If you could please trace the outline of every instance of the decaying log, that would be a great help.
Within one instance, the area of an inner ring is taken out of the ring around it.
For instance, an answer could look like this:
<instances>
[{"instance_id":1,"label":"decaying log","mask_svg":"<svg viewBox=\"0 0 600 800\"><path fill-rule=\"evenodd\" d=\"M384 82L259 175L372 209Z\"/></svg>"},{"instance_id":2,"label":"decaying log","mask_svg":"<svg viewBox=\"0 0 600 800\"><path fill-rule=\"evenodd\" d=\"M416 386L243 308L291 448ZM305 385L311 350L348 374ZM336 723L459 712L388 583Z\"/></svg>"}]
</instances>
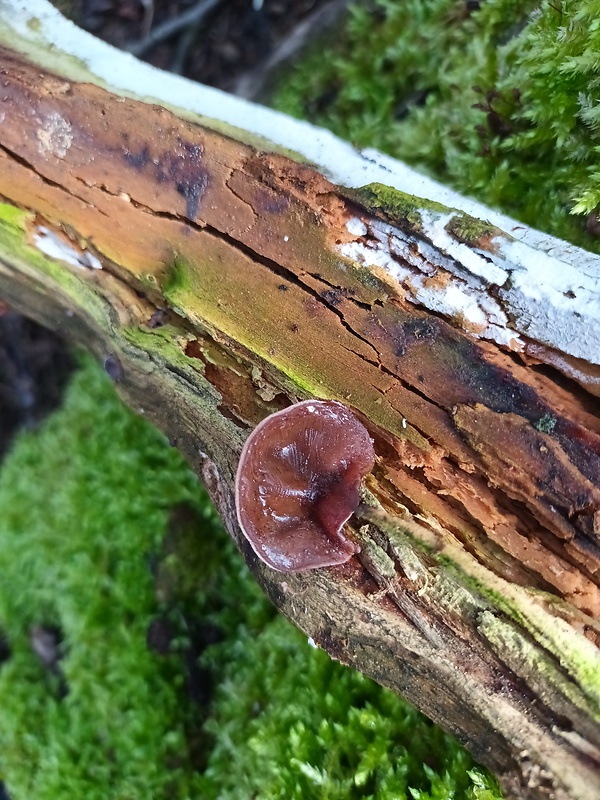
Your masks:
<instances>
[{"instance_id":1,"label":"decaying log","mask_svg":"<svg viewBox=\"0 0 600 800\"><path fill-rule=\"evenodd\" d=\"M600 423L596 411L600 380L599 259L445 194L421 200L398 189L407 173L356 153L367 185L339 178L348 150L319 171L258 138L257 108L247 131L230 123L197 118L192 106L215 94L189 89L193 102L175 114L149 67L135 67L135 90L107 87L99 72L112 70L117 84L134 61L68 27L42 0L27 5L5 0L0 7L0 297L103 358L127 402L163 429L199 472L251 570L277 606L331 655L401 693L463 740L478 759L496 771L508 796L585 800L600 798L600 587ZM296 574L276 573L258 561L236 526L232 489L237 460L248 432L266 415L307 397L335 398L349 405L367 425L376 445L377 465L365 483L361 516L351 522L361 553L342 566ZM319 138L300 123L289 123L297 142ZM79 35L90 67L61 51L77 56Z\"/></svg>"}]
</instances>

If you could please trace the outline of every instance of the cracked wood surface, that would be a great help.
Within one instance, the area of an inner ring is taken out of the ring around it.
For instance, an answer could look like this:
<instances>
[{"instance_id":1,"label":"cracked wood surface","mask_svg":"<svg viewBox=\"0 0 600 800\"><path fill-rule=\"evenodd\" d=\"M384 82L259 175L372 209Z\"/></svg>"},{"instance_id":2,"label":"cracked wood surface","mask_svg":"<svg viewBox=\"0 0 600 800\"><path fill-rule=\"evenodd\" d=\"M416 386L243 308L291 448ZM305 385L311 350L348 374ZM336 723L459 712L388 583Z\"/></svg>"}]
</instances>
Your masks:
<instances>
[{"instance_id":1,"label":"cracked wood surface","mask_svg":"<svg viewBox=\"0 0 600 800\"><path fill-rule=\"evenodd\" d=\"M389 270L351 260L352 246L372 244L381 229L381 209L367 207L305 165L251 147L185 121L161 107L131 100L48 73L5 49L0 54L3 123L0 127L0 194L7 203L0 217L0 296L120 366L122 394L173 438L202 477L255 575L280 609L330 653L406 695L430 716L458 733L479 759L497 772L507 792L515 796L590 799L600 797L599 634L600 426L592 393L594 367L578 364L578 385L512 346L510 331L503 346L486 339L473 320L420 308L409 279L400 284ZM378 464L366 483L363 517L352 522L363 551L343 567L284 577L261 565L240 536L232 509L232 478L244 438L258 421L296 399L314 396L342 400L360 415L374 438ZM422 261L421 279L443 292L457 280L409 213L393 219L385 221L406 244L405 254L389 251L400 272Z\"/></svg>"}]
</instances>

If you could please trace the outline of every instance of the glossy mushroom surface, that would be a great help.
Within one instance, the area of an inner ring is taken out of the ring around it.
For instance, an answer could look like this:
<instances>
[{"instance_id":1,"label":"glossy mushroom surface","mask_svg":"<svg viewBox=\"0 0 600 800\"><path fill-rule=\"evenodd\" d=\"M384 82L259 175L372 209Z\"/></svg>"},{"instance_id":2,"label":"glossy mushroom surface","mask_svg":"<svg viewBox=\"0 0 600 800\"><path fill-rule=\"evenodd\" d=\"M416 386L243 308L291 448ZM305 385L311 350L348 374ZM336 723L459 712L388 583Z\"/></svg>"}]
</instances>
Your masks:
<instances>
[{"instance_id":1,"label":"glossy mushroom surface","mask_svg":"<svg viewBox=\"0 0 600 800\"><path fill-rule=\"evenodd\" d=\"M358 551L358 547L343 534L342 527L359 504L359 488L362 477L371 471L374 463L373 443L365 426L343 404L333 401L304 401L266 418L252 432L243 449L236 477L236 507L240 526L258 556L273 568L280 571L300 571L343 563Z\"/></svg>"}]
</instances>

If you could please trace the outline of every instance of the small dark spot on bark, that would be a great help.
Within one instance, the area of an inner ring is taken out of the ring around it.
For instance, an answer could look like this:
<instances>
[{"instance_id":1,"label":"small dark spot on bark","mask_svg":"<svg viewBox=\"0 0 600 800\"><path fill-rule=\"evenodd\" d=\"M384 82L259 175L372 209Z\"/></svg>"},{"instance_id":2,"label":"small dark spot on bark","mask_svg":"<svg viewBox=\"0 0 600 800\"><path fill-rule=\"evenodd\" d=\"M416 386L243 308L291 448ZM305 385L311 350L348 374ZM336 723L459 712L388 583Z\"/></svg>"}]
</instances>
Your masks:
<instances>
[{"instance_id":1,"label":"small dark spot on bark","mask_svg":"<svg viewBox=\"0 0 600 800\"><path fill-rule=\"evenodd\" d=\"M104 361L104 369L111 379L116 382L122 380L123 376L123 368L121 363L117 357L113 355L108 355Z\"/></svg>"},{"instance_id":2,"label":"small dark spot on bark","mask_svg":"<svg viewBox=\"0 0 600 800\"><path fill-rule=\"evenodd\" d=\"M178 193L186 199L186 217L191 220L195 220L200 207L200 202L210 182L209 172L201 163L203 148L201 144L188 142L179 138L173 151L163 153L156 165L156 179L158 183L173 182Z\"/></svg>"},{"instance_id":3,"label":"small dark spot on bark","mask_svg":"<svg viewBox=\"0 0 600 800\"><path fill-rule=\"evenodd\" d=\"M196 218L200 205L201 199L208 185L208 176L206 175L195 181L186 179L177 183L177 190L186 200L186 217L192 221Z\"/></svg>"},{"instance_id":4,"label":"small dark spot on bark","mask_svg":"<svg viewBox=\"0 0 600 800\"><path fill-rule=\"evenodd\" d=\"M299 332L299 328L298 324L294 323L290 326L290 330L295 333Z\"/></svg>"},{"instance_id":5,"label":"small dark spot on bark","mask_svg":"<svg viewBox=\"0 0 600 800\"><path fill-rule=\"evenodd\" d=\"M277 288L281 291L288 291L288 287L289 288L286 284L280 284Z\"/></svg>"},{"instance_id":6,"label":"small dark spot on bark","mask_svg":"<svg viewBox=\"0 0 600 800\"><path fill-rule=\"evenodd\" d=\"M412 338L415 340L431 339L435 338L438 332L436 325L428 319L416 319L404 323L403 328L406 339Z\"/></svg>"},{"instance_id":7,"label":"small dark spot on bark","mask_svg":"<svg viewBox=\"0 0 600 800\"><path fill-rule=\"evenodd\" d=\"M262 212L272 214L280 214L286 211L289 206L289 198L283 194L276 194L260 187L256 192L255 201L256 209Z\"/></svg>"},{"instance_id":8,"label":"small dark spot on bark","mask_svg":"<svg viewBox=\"0 0 600 800\"><path fill-rule=\"evenodd\" d=\"M342 297L341 293L339 291L331 290L326 290L321 293L321 296L324 300L335 308L341 303Z\"/></svg>"},{"instance_id":9,"label":"small dark spot on bark","mask_svg":"<svg viewBox=\"0 0 600 800\"><path fill-rule=\"evenodd\" d=\"M343 661L346 656L346 649L342 641L333 637L331 628L325 628L315 634L313 638L318 647L322 649L330 655L334 660Z\"/></svg>"},{"instance_id":10,"label":"small dark spot on bark","mask_svg":"<svg viewBox=\"0 0 600 800\"><path fill-rule=\"evenodd\" d=\"M125 149L124 157L127 164L137 170L143 169L148 163L150 159L150 154L148 145L146 143L139 152L135 153L128 149Z\"/></svg>"},{"instance_id":11,"label":"small dark spot on bark","mask_svg":"<svg viewBox=\"0 0 600 800\"><path fill-rule=\"evenodd\" d=\"M425 377L421 374L420 373L417 377L418 382L422 384L426 383L425 382Z\"/></svg>"}]
</instances>

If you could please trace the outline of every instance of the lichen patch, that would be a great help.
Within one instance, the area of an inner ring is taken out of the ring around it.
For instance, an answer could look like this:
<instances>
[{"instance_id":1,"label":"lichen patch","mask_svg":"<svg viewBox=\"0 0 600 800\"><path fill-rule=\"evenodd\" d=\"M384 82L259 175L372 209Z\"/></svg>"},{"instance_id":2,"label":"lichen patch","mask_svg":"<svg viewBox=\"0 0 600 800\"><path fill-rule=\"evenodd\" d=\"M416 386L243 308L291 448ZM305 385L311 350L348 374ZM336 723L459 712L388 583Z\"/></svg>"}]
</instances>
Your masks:
<instances>
[{"instance_id":1,"label":"lichen patch","mask_svg":"<svg viewBox=\"0 0 600 800\"><path fill-rule=\"evenodd\" d=\"M36 133L38 147L40 154L45 156L52 155L61 159L65 157L73 141L73 131L71 123L56 111L51 111L42 122Z\"/></svg>"}]
</instances>

